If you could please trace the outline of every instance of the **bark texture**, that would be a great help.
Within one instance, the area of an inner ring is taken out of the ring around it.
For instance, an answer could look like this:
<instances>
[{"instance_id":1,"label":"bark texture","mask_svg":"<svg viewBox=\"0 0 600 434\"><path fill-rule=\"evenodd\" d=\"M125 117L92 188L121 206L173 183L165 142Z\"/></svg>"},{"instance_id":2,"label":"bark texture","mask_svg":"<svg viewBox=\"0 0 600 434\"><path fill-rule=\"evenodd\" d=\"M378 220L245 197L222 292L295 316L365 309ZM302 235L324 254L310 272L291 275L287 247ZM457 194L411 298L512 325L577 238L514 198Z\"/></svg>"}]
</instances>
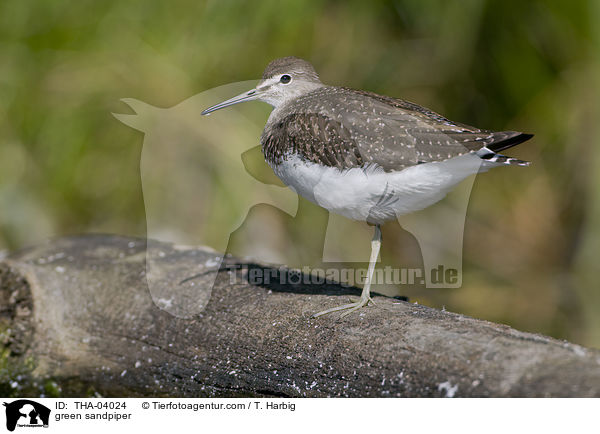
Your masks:
<instances>
[{"instance_id":1,"label":"bark texture","mask_svg":"<svg viewBox=\"0 0 600 434\"><path fill-rule=\"evenodd\" d=\"M98 393L104 396L256 396L301 397L347 396L357 397L490 396L600 396L600 351L513 329L509 327L380 296L375 299L378 305L341 319L335 314L312 320L312 313L346 302L348 295L360 292L333 284L309 285L249 284L242 271L232 280L232 265L243 263L234 258L224 258L229 270L219 265L219 254L204 248L185 248L163 243L116 236L98 235L57 239L6 257L0 264L0 325L5 348L2 364L5 372L20 372L17 383L29 381L43 385L46 378L54 381L63 397ZM262 265L246 263L250 271L263 269Z\"/></svg>"}]
</instances>

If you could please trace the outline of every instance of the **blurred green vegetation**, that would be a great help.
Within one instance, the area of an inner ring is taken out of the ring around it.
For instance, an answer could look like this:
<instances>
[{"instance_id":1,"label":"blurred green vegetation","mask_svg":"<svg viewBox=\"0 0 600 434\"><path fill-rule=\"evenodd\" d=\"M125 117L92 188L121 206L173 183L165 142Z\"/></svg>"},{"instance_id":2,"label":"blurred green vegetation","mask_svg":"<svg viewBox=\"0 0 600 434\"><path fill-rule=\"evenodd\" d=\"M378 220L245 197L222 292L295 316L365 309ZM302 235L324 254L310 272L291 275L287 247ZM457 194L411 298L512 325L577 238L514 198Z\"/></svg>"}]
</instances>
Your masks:
<instances>
[{"instance_id":1,"label":"blurred green vegetation","mask_svg":"<svg viewBox=\"0 0 600 434\"><path fill-rule=\"evenodd\" d=\"M600 240L600 2L590 1L419 1L171 1L8 1L0 2L0 249L14 250L50 236L86 232L107 232L145 236L146 228L139 167L143 135L117 121L110 112L131 112L118 100L129 96L159 107L170 107L201 91L227 83L258 78L269 60L291 54L311 60L326 83L356 87L411 100L461 122L491 129L511 129L535 133L535 139L510 151L510 155L533 161L532 167L525 170L498 169L477 178L466 220L463 287L458 290L399 290L419 302L600 348L600 287L597 277ZM402 243L384 243L382 256L390 263L402 256ZM397 227L386 231L386 239L406 239ZM296 244L308 237L289 228Z\"/></svg>"}]
</instances>

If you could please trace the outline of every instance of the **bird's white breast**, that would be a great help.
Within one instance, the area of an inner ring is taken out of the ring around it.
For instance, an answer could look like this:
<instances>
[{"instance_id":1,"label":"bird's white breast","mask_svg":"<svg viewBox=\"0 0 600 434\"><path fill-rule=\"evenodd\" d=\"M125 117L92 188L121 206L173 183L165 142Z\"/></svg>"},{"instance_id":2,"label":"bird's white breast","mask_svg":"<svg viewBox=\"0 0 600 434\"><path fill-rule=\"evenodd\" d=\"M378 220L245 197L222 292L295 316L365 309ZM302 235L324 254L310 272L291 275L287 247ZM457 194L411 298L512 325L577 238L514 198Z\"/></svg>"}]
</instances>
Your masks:
<instances>
[{"instance_id":1,"label":"bird's white breast","mask_svg":"<svg viewBox=\"0 0 600 434\"><path fill-rule=\"evenodd\" d=\"M386 172L379 167L371 165L366 167L341 170L337 168L322 166L305 160L297 155L291 155L281 163L272 167L278 177L297 193L320 206L330 211L352 219L378 224L404 214L423 209L439 201L457 184L470 175L492 167L473 154L467 154L444 161L420 164L400 171Z\"/></svg>"}]
</instances>

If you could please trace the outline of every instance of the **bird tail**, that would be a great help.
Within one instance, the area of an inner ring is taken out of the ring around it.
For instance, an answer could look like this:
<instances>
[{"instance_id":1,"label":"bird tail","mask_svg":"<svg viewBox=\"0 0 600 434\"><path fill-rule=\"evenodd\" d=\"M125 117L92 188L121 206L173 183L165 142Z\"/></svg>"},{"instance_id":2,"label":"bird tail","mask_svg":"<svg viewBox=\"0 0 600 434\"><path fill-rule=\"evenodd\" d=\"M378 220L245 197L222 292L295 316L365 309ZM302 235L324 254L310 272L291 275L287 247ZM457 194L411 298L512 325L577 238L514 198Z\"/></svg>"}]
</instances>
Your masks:
<instances>
[{"instance_id":1,"label":"bird tail","mask_svg":"<svg viewBox=\"0 0 600 434\"><path fill-rule=\"evenodd\" d=\"M510 157L500 154L493 152L486 148L482 148L477 154L480 158L486 161L491 163L495 163L499 165L506 165L529 166L531 163L528 161L522 160Z\"/></svg>"},{"instance_id":2,"label":"bird tail","mask_svg":"<svg viewBox=\"0 0 600 434\"><path fill-rule=\"evenodd\" d=\"M493 133L493 138L494 140L486 145L489 151L496 153L500 152L507 149L515 146L532 138L533 136L532 134L528 134L515 131L504 131Z\"/></svg>"},{"instance_id":3,"label":"bird tail","mask_svg":"<svg viewBox=\"0 0 600 434\"><path fill-rule=\"evenodd\" d=\"M492 165L506 165L529 166L530 162L506 156L498 153L499 152L517 145L532 138L534 135L513 131L504 131L493 133L494 140L490 143L478 150L476 153L480 158L490 163L496 163Z\"/></svg>"}]
</instances>

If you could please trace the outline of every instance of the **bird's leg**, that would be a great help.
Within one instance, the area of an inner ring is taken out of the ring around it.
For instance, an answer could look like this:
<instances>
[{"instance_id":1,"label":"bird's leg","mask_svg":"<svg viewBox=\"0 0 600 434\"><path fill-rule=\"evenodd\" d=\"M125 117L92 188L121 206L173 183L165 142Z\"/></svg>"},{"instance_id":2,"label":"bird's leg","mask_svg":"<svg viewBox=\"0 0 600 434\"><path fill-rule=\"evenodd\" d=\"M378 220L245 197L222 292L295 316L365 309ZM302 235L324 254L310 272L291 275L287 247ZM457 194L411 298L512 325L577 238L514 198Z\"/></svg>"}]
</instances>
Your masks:
<instances>
[{"instance_id":1,"label":"bird's leg","mask_svg":"<svg viewBox=\"0 0 600 434\"><path fill-rule=\"evenodd\" d=\"M330 313L342 310L346 310L346 312L342 313L341 317L343 317L354 311L359 309L364 306L368 305L369 302L374 303L370 296L370 288L373 277L376 262L379 254L381 243L381 230L379 225L375 225L374 236L371 243L371 253L370 260L365 283L362 291L360 300L356 302L339 306L314 314L313 317L318 317Z\"/></svg>"}]
</instances>

